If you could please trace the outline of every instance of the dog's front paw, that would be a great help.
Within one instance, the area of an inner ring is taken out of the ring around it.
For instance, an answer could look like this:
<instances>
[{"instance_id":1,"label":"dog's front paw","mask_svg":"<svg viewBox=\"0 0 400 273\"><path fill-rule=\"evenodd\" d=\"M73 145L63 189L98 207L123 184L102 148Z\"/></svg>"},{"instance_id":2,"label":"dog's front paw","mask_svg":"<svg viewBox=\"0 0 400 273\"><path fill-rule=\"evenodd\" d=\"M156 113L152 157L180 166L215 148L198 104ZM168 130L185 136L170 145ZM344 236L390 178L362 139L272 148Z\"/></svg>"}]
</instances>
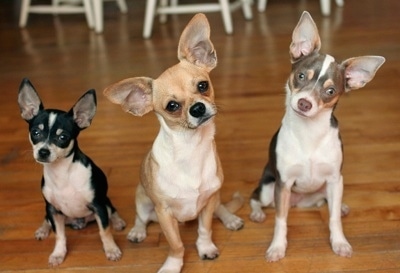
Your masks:
<instances>
[{"instance_id":1,"label":"dog's front paw","mask_svg":"<svg viewBox=\"0 0 400 273\"><path fill-rule=\"evenodd\" d=\"M351 257L353 252L351 245L346 241L342 241L338 242L333 242L332 245L333 252L340 256L345 257Z\"/></svg>"},{"instance_id":2,"label":"dog's front paw","mask_svg":"<svg viewBox=\"0 0 400 273\"><path fill-rule=\"evenodd\" d=\"M115 246L116 247L108 248L110 249L105 249L105 253L108 260L114 261L118 261L122 257L122 253L120 249L119 248Z\"/></svg>"},{"instance_id":3,"label":"dog's front paw","mask_svg":"<svg viewBox=\"0 0 400 273\"><path fill-rule=\"evenodd\" d=\"M127 234L127 239L132 242L137 243L139 243L143 241L147 236L146 229L144 228L137 227L133 227L130 231L128 235Z\"/></svg>"},{"instance_id":4,"label":"dog's front paw","mask_svg":"<svg viewBox=\"0 0 400 273\"><path fill-rule=\"evenodd\" d=\"M182 258L168 257L166 261L164 262L163 266L159 269L157 273L180 273L183 265L183 260Z\"/></svg>"},{"instance_id":5,"label":"dog's front paw","mask_svg":"<svg viewBox=\"0 0 400 273\"><path fill-rule=\"evenodd\" d=\"M200 239L200 237L199 237L196 243L198 253L201 259L206 260L212 260L218 257L219 256L219 252L218 249L212 241L207 239Z\"/></svg>"},{"instance_id":6,"label":"dog's front paw","mask_svg":"<svg viewBox=\"0 0 400 273\"><path fill-rule=\"evenodd\" d=\"M48 262L49 266L54 267L60 265L64 260L65 259L66 253L55 253L53 252L50 256Z\"/></svg>"},{"instance_id":7,"label":"dog's front paw","mask_svg":"<svg viewBox=\"0 0 400 273\"><path fill-rule=\"evenodd\" d=\"M266 253L266 258L268 262L275 262L285 257L286 246L275 245L271 245L268 249Z\"/></svg>"}]
</instances>

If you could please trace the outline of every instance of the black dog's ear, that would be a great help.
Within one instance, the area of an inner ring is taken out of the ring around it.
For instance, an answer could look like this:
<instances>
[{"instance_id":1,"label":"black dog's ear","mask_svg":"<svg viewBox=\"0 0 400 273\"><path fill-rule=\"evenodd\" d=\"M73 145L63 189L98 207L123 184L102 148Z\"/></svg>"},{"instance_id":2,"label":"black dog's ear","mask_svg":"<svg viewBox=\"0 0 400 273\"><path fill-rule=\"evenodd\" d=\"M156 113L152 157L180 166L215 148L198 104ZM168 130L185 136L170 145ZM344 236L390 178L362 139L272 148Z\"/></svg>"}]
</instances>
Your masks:
<instances>
[{"instance_id":1,"label":"black dog's ear","mask_svg":"<svg viewBox=\"0 0 400 273\"><path fill-rule=\"evenodd\" d=\"M43 105L35 89L29 80L30 79L24 78L21 83L19 88L18 101L19 106L22 118L28 121L32 119L34 117L39 113L39 111L44 109Z\"/></svg>"},{"instance_id":2,"label":"black dog's ear","mask_svg":"<svg viewBox=\"0 0 400 273\"><path fill-rule=\"evenodd\" d=\"M69 112L69 114L73 115L73 118L75 122L80 129L83 129L89 127L94 116L96 112L97 104L96 98L96 94L94 89L90 89L92 90L87 91L76 103Z\"/></svg>"}]
</instances>

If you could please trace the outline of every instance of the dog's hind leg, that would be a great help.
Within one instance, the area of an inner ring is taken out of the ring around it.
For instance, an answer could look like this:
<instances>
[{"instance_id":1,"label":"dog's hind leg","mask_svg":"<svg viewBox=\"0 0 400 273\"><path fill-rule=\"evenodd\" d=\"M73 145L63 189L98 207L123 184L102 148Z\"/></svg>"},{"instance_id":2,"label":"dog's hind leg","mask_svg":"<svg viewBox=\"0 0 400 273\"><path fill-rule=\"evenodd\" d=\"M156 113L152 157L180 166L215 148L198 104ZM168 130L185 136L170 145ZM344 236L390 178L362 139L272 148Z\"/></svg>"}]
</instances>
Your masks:
<instances>
[{"instance_id":1,"label":"dog's hind leg","mask_svg":"<svg viewBox=\"0 0 400 273\"><path fill-rule=\"evenodd\" d=\"M52 227L51 228L51 223L46 219L45 219L42 224L35 232L35 238L38 240L43 240L47 238L50 232Z\"/></svg>"},{"instance_id":2,"label":"dog's hind leg","mask_svg":"<svg viewBox=\"0 0 400 273\"><path fill-rule=\"evenodd\" d=\"M147 229L147 224L151 221L158 221L157 216L154 209L154 205L150 198L146 194L144 189L142 185L139 183L136 192L136 213L135 224L133 228L132 228L127 236L127 239L132 242L137 243L142 242L147 236L146 227Z\"/></svg>"},{"instance_id":3,"label":"dog's hind leg","mask_svg":"<svg viewBox=\"0 0 400 273\"><path fill-rule=\"evenodd\" d=\"M244 227L244 220L234 214L234 212L235 212L242 207L244 202L243 198L238 191L233 196L232 200L225 204L219 204L214 212L215 216L221 220L225 227L231 230L238 230Z\"/></svg>"},{"instance_id":4,"label":"dog's hind leg","mask_svg":"<svg viewBox=\"0 0 400 273\"><path fill-rule=\"evenodd\" d=\"M263 207L272 206L274 203L274 191L275 183L273 182L269 182L271 183L265 184L261 183L259 187L255 189L250 200L250 205L252 210L250 215L250 219L255 222L262 222L265 220L266 216L262 209Z\"/></svg>"}]
</instances>

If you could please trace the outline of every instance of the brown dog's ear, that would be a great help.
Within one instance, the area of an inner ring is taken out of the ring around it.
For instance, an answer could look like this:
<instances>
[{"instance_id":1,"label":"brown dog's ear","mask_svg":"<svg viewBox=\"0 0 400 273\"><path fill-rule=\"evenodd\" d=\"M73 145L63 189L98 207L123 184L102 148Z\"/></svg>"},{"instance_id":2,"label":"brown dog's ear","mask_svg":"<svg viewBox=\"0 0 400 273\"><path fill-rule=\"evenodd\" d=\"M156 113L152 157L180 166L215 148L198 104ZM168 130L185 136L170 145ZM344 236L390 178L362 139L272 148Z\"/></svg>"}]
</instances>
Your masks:
<instances>
[{"instance_id":1,"label":"brown dog's ear","mask_svg":"<svg viewBox=\"0 0 400 273\"><path fill-rule=\"evenodd\" d=\"M217 58L215 50L213 45L210 39L210 27L207 19L204 14L199 13L194 16L183 31L179 41L178 50L178 57L179 61L186 60L198 66L205 68L208 72L215 68L217 64Z\"/></svg>"},{"instance_id":2,"label":"brown dog's ear","mask_svg":"<svg viewBox=\"0 0 400 273\"><path fill-rule=\"evenodd\" d=\"M345 91L347 92L351 90L358 89L362 87L367 83L372 80L376 72L385 61L385 58L380 56L364 56L358 57L348 59L343 62L342 65L344 67L345 87Z\"/></svg>"},{"instance_id":3,"label":"brown dog's ear","mask_svg":"<svg viewBox=\"0 0 400 273\"><path fill-rule=\"evenodd\" d=\"M321 43L317 28L310 14L305 11L300 18L298 23L293 32L292 37L292 42L290 46L290 55L292 63L296 62L300 57L309 55L313 52L318 52L321 46Z\"/></svg>"},{"instance_id":4,"label":"brown dog's ear","mask_svg":"<svg viewBox=\"0 0 400 273\"><path fill-rule=\"evenodd\" d=\"M112 102L121 105L122 109L127 112L136 116L142 116L147 113L153 110L152 99L152 79L147 77L137 77L133 78L129 78L116 83L106 88L102 93Z\"/></svg>"}]
</instances>

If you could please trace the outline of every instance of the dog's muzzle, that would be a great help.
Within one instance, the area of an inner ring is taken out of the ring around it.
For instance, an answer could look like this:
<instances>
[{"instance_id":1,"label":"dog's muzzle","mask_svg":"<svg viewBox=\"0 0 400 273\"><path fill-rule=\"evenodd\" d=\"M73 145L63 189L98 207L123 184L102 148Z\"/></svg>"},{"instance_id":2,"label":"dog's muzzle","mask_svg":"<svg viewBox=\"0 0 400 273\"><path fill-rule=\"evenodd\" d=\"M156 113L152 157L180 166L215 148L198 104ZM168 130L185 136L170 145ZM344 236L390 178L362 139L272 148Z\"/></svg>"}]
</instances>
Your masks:
<instances>
[{"instance_id":1,"label":"dog's muzzle","mask_svg":"<svg viewBox=\"0 0 400 273\"><path fill-rule=\"evenodd\" d=\"M205 115L206 111L206 107L203 103L199 102L197 103L196 103L191 107L189 111L190 115L196 118L199 118Z\"/></svg>"},{"instance_id":2,"label":"dog's muzzle","mask_svg":"<svg viewBox=\"0 0 400 273\"><path fill-rule=\"evenodd\" d=\"M49 149L45 148L42 148L38 150L37 157L37 161L42 162L48 162L49 160L50 155L51 153Z\"/></svg>"}]
</instances>

